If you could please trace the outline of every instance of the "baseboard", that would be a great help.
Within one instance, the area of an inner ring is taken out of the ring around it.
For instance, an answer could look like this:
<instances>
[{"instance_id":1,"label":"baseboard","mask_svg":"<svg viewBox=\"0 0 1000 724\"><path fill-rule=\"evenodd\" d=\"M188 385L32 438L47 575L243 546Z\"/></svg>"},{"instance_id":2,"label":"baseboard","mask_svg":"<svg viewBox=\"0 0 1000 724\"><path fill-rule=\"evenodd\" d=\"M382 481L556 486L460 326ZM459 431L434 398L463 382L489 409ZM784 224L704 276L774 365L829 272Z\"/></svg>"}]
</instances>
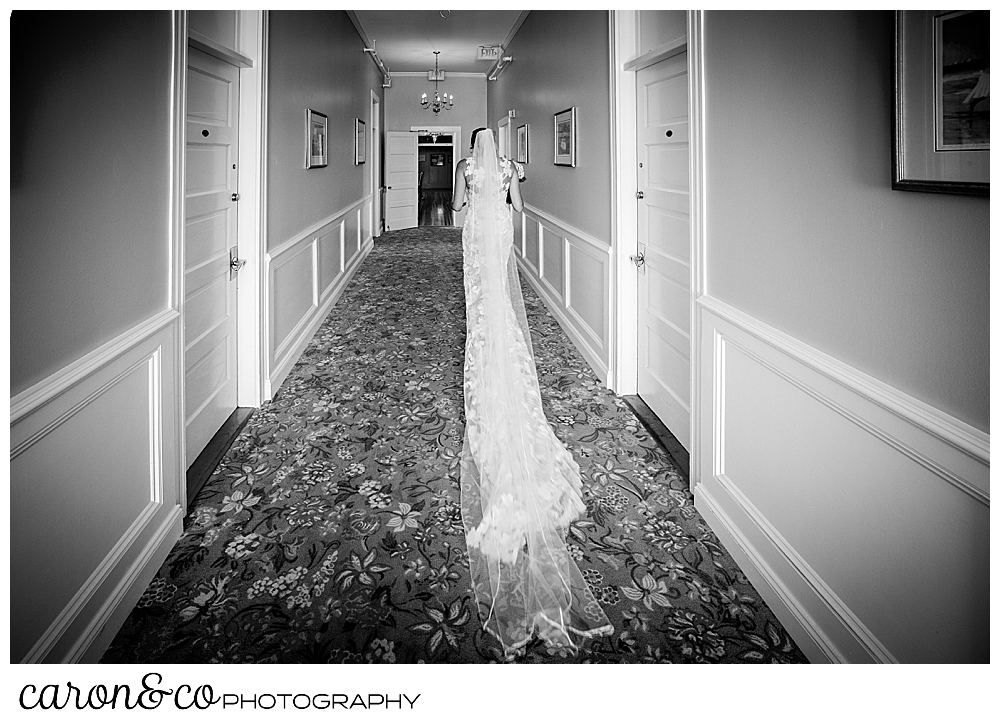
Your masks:
<instances>
[{"instance_id":1,"label":"baseboard","mask_svg":"<svg viewBox=\"0 0 1000 724\"><path fill-rule=\"evenodd\" d=\"M814 592L808 582L767 536L754 526L752 521L737 505L724 506L704 484L696 484L693 490L696 508L792 638L812 663L876 663L880 662L856 644L856 638L851 630L840 622L821 597ZM816 610L825 611L824 624L816 622Z\"/></svg>"},{"instance_id":2,"label":"baseboard","mask_svg":"<svg viewBox=\"0 0 1000 724\"><path fill-rule=\"evenodd\" d=\"M183 510L176 505L167 518L109 597L97 615L81 636L71 655L64 663L98 663L126 619L182 534Z\"/></svg>"},{"instance_id":3,"label":"baseboard","mask_svg":"<svg viewBox=\"0 0 1000 724\"><path fill-rule=\"evenodd\" d=\"M529 263L519 257L518 262L524 276L535 291L584 359L602 382L606 383L608 379L608 365L602 357L589 343L584 335L573 324L560 303L549 290L549 285L543 283L535 274L531 273L531 267Z\"/></svg>"}]
</instances>

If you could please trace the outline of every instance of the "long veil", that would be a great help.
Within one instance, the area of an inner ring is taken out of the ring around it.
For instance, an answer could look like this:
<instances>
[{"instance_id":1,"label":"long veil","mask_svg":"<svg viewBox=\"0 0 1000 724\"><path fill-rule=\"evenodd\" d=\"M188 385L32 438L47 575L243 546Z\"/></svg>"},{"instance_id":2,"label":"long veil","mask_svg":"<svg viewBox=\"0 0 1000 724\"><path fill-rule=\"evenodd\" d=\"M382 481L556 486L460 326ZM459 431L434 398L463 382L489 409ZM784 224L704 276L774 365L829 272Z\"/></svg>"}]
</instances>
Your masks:
<instances>
[{"instance_id":1,"label":"long veil","mask_svg":"<svg viewBox=\"0 0 1000 724\"><path fill-rule=\"evenodd\" d=\"M544 416L522 296L512 246L512 226L505 200L506 191L491 129L479 131L467 173L469 204L463 235L468 330L464 381L466 428L461 461L462 511L473 583L484 628L500 640L507 658L516 655L537 634L549 647L576 651L582 638L612 632L611 625L566 548L565 537L569 524L584 512L579 466L553 433Z\"/></svg>"}]
</instances>

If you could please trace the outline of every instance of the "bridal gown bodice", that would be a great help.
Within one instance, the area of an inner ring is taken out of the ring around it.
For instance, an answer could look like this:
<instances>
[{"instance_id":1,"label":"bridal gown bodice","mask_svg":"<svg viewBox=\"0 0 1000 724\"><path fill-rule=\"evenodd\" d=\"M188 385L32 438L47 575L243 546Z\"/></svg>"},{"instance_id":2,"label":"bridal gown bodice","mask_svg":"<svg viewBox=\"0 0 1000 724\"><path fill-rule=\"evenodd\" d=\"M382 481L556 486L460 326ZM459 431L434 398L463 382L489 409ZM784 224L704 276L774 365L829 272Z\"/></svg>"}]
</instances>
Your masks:
<instances>
[{"instance_id":1,"label":"bridal gown bodice","mask_svg":"<svg viewBox=\"0 0 1000 724\"><path fill-rule=\"evenodd\" d=\"M470 206L463 229L464 271L467 319L464 391L465 395L466 433L462 459L462 503L473 582L487 629L503 643L505 654L512 655L537 633L551 646L576 649L575 638L608 632L611 625L565 549L565 535L570 523L585 512L579 467L545 419L512 247L513 233L510 210L504 201L515 169L509 158L498 159L499 183L482 184L485 171L467 158L465 172ZM498 196L494 199L478 198L484 185Z\"/></svg>"}]
</instances>

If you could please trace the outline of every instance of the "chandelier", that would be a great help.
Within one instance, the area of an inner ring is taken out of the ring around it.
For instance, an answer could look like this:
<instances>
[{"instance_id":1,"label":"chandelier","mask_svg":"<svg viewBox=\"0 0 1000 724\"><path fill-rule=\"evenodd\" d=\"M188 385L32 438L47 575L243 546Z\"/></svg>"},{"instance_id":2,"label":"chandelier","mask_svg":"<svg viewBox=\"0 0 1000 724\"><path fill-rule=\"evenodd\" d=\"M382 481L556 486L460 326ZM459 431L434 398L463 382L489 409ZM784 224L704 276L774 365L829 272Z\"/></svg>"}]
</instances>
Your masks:
<instances>
[{"instance_id":1,"label":"chandelier","mask_svg":"<svg viewBox=\"0 0 1000 724\"><path fill-rule=\"evenodd\" d=\"M438 83L442 75L438 68L438 55L441 51L434 51L435 59L435 69L433 75L435 86L434 96L432 100L428 100L427 94L423 92L420 103L422 108L432 110L436 115L443 109L448 110L452 109L454 102L454 96L446 93L442 95L438 90Z\"/></svg>"}]
</instances>

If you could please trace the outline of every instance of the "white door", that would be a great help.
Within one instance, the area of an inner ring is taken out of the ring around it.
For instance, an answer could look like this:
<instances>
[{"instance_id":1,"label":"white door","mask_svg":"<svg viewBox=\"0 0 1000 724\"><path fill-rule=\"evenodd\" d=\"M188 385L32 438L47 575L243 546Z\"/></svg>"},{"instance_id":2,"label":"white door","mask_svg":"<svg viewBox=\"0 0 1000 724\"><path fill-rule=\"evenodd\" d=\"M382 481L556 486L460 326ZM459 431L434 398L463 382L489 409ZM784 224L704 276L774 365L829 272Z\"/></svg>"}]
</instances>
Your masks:
<instances>
[{"instance_id":1,"label":"white door","mask_svg":"<svg viewBox=\"0 0 1000 724\"><path fill-rule=\"evenodd\" d=\"M186 201L186 228L184 248L184 319L186 450L187 466L191 464L234 410L237 402L236 345L236 280L230 270L230 257L237 244L237 188L239 72L236 67L191 48L189 52L187 94Z\"/></svg>"},{"instance_id":2,"label":"white door","mask_svg":"<svg viewBox=\"0 0 1000 724\"><path fill-rule=\"evenodd\" d=\"M385 212L386 230L393 230L416 227L418 211L418 134L407 132L386 132L386 207Z\"/></svg>"},{"instance_id":3,"label":"white door","mask_svg":"<svg viewBox=\"0 0 1000 724\"><path fill-rule=\"evenodd\" d=\"M684 53L641 70L636 74L638 190L638 249L646 261L639 269L638 300L638 394L686 449L690 448L690 243L687 57Z\"/></svg>"}]
</instances>

